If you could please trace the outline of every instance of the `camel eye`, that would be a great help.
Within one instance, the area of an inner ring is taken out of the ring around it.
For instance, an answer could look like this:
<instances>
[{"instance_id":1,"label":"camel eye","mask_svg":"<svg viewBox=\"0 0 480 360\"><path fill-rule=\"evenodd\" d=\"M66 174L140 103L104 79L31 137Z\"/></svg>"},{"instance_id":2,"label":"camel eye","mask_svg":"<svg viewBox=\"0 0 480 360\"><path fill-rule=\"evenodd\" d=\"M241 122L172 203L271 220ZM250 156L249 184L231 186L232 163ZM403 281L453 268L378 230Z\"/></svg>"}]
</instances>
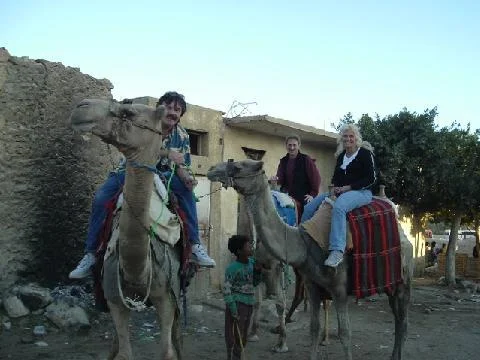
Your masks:
<instances>
[{"instance_id":1,"label":"camel eye","mask_svg":"<svg viewBox=\"0 0 480 360\"><path fill-rule=\"evenodd\" d=\"M137 115L137 112L130 108L123 108L121 112L121 116L119 116L123 119L126 119L131 118Z\"/></svg>"}]
</instances>

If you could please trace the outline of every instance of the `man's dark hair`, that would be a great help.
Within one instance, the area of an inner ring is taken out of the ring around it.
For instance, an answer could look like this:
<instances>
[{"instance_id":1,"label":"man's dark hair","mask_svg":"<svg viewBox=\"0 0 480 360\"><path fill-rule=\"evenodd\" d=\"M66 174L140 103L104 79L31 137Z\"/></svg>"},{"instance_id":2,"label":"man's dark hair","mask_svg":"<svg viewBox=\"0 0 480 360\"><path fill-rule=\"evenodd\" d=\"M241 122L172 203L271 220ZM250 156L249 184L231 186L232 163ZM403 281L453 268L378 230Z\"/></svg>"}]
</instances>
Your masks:
<instances>
[{"instance_id":1,"label":"man's dark hair","mask_svg":"<svg viewBox=\"0 0 480 360\"><path fill-rule=\"evenodd\" d=\"M288 141L292 139L296 140L299 146L301 146L301 140L299 136L295 134L290 134L292 135L288 135L285 139L285 143L286 145Z\"/></svg>"},{"instance_id":2,"label":"man's dark hair","mask_svg":"<svg viewBox=\"0 0 480 360\"><path fill-rule=\"evenodd\" d=\"M162 97L160 97L156 105L157 107L163 103L167 105L171 104L173 102L177 105L178 105L182 108L181 117L186 111L186 102L183 95L174 91L170 91L165 93Z\"/></svg>"},{"instance_id":3,"label":"man's dark hair","mask_svg":"<svg viewBox=\"0 0 480 360\"><path fill-rule=\"evenodd\" d=\"M250 240L248 236L242 235L234 235L229 238L228 243L228 247L229 251L233 253L234 255L238 256L238 251L243 248L245 243L250 242Z\"/></svg>"}]
</instances>

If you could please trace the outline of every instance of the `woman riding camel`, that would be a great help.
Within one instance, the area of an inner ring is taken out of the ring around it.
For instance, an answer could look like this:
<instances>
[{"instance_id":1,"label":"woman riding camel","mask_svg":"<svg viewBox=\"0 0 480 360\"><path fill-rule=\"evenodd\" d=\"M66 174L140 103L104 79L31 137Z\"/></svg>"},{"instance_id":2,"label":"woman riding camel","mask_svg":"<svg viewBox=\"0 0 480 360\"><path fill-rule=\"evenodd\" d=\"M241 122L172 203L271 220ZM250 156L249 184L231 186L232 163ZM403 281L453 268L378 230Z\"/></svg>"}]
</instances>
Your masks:
<instances>
[{"instance_id":1,"label":"woman riding camel","mask_svg":"<svg viewBox=\"0 0 480 360\"><path fill-rule=\"evenodd\" d=\"M358 127L353 124L345 124L340 128L337 149L335 155L337 159L332 181L333 186L333 194L328 193L320 194L305 206L301 222L310 219L328 195L333 195L337 197L333 205L331 226L329 240L329 256L323 264L335 268L342 262L346 244L346 216L349 211L372 202L372 188L377 180L372 146L367 142L363 141Z\"/></svg>"}]
</instances>

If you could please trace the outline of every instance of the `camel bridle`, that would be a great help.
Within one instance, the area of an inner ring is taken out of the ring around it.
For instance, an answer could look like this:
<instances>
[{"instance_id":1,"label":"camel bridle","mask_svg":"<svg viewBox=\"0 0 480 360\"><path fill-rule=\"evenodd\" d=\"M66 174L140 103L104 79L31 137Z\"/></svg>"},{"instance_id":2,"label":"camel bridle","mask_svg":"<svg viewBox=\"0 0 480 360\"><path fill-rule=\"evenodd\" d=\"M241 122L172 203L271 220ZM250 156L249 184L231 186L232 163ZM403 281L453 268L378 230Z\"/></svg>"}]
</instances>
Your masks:
<instances>
[{"instance_id":1,"label":"camel bridle","mask_svg":"<svg viewBox=\"0 0 480 360\"><path fill-rule=\"evenodd\" d=\"M162 136L162 131L136 121L131 119L129 116L134 116L140 113L131 107L127 107L125 103L119 103L120 108L114 109L112 106L117 103L111 102L109 111L112 115L118 118L123 122L127 122L131 125L141 129L150 131L158 135Z\"/></svg>"},{"instance_id":2,"label":"camel bridle","mask_svg":"<svg viewBox=\"0 0 480 360\"><path fill-rule=\"evenodd\" d=\"M234 161L233 159L229 159L227 163L225 171L226 177L226 183L224 184L225 188L226 188L230 187L235 188L234 183L234 179L237 179L254 177L265 174L265 170L260 170L252 174L244 175L236 175L235 172L235 168ZM244 195L250 195L252 194L244 193Z\"/></svg>"}]
</instances>

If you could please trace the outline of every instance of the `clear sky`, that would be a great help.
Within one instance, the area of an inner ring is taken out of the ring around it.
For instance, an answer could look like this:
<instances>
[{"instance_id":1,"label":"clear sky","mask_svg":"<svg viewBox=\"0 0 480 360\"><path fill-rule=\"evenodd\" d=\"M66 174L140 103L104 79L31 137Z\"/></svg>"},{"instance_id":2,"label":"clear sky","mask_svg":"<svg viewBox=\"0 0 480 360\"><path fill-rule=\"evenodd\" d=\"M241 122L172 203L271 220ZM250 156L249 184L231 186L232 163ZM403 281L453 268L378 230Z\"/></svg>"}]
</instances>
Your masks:
<instances>
[{"instance_id":1,"label":"clear sky","mask_svg":"<svg viewBox=\"0 0 480 360\"><path fill-rule=\"evenodd\" d=\"M96 77L109 79L114 84L113 95L117 99L145 96L158 97L169 89L184 93L188 102L227 112L233 102L258 103L248 107L251 114L266 114L329 130L331 122L336 122L350 110L356 119L363 113L386 115L396 113L404 107L417 112L437 106L439 111L438 124L443 127L455 120L465 126L469 121L473 129L480 128L477 105L480 105L480 0L361 1L269 0L114 1L0 0L0 46L6 47L12 55L59 62Z\"/></svg>"}]
</instances>

